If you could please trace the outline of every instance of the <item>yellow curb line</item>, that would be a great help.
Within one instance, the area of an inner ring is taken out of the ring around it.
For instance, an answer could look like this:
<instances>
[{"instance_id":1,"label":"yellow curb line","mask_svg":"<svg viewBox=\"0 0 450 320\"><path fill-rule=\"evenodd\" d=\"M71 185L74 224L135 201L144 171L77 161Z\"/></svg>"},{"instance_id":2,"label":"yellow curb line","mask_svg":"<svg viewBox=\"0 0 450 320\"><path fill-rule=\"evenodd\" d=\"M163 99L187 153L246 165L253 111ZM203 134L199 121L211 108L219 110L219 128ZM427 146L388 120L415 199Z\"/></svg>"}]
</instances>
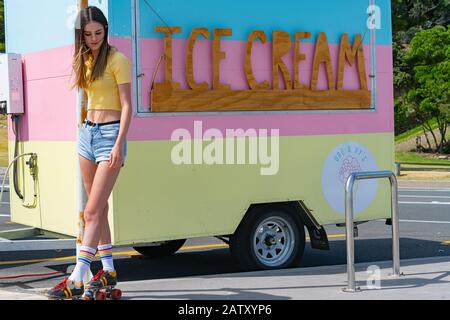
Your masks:
<instances>
[{"instance_id":1,"label":"yellow curb line","mask_svg":"<svg viewBox=\"0 0 450 320\"><path fill-rule=\"evenodd\" d=\"M225 244L211 244L209 245L190 246L186 246L181 248L180 251L191 250L197 249L214 248L229 247L229 245Z\"/></svg>"}]
</instances>

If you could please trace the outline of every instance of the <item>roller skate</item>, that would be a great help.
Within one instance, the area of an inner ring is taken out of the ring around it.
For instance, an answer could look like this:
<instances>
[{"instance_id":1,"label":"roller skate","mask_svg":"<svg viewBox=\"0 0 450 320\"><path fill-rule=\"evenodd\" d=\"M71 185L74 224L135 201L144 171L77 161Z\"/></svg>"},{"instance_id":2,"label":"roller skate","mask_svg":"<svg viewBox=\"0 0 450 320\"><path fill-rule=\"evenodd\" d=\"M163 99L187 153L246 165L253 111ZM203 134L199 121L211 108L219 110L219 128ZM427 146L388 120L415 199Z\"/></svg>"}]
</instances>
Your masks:
<instances>
[{"instance_id":1,"label":"roller skate","mask_svg":"<svg viewBox=\"0 0 450 320\"><path fill-rule=\"evenodd\" d=\"M84 286L82 282L75 282L70 280L66 277L64 280L53 288L46 291L45 295L51 300L76 300L81 299L84 293Z\"/></svg>"},{"instance_id":2,"label":"roller skate","mask_svg":"<svg viewBox=\"0 0 450 320\"><path fill-rule=\"evenodd\" d=\"M122 290L114 288L117 284L117 273L114 271L110 271L100 270L91 280L86 286L86 290L84 294L83 299L88 300L117 300L121 299L122 295Z\"/></svg>"}]
</instances>

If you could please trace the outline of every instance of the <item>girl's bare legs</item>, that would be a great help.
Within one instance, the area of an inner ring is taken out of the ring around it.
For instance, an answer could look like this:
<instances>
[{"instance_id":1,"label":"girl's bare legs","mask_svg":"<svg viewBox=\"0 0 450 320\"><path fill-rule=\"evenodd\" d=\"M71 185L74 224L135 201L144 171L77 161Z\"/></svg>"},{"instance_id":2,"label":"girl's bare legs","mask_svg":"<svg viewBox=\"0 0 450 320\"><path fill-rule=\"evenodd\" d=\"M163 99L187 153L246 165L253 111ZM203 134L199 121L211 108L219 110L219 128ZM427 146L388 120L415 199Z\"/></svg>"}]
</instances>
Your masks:
<instances>
[{"instance_id":1,"label":"girl's bare legs","mask_svg":"<svg viewBox=\"0 0 450 320\"><path fill-rule=\"evenodd\" d=\"M86 159L86 158L79 156L80 165L82 176L83 183L88 197L90 196L92 184L97 170L97 165L92 161ZM100 238L99 245L107 244L111 244L111 236L110 232L109 223L106 222L103 226ZM109 207L107 202L104 210L103 215L107 216Z\"/></svg>"},{"instance_id":2,"label":"girl's bare legs","mask_svg":"<svg viewBox=\"0 0 450 320\"><path fill-rule=\"evenodd\" d=\"M117 283L117 279L111 271L115 271L112 255L111 237L108 219L108 212L109 206L106 198L106 202L103 210L101 214L102 220L98 224L98 231L90 229L89 218L89 211L84 210L86 224L85 233L83 240L83 245L87 247L80 247L84 250L90 250L94 253L97 249L102 262L103 271L104 270L111 272L106 275L108 283ZM88 203L86 207L87 209L94 193L93 188L101 171L98 168L95 162L80 157L80 161L83 180L88 197ZM89 230L93 230L91 232L99 234L99 243L96 245L86 245L84 241L86 238L86 234L89 235ZM83 269L78 269L76 274L74 274L74 278L80 275L83 271ZM95 284L97 280L96 280L90 284Z\"/></svg>"},{"instance_id":3,"label":"girl's bare legs","mask_svg":"<svg viewBox=\"0 0 450 320\"><path fill-rule=\"evenodd\" d=\"M106 227L108 224L107 210L108 204L107 202L116 181L121 168L109 168L109 162L104 161L99 163L92 182L90 189L89 197L84 211L85 223L86 221L85 231L82 245L92 248L96 248L98 246L102 233L106 231ZM108 227L108 231L105 237L110 237L109 230L109 225Z\"/></svg>"},{"instance_id":4,"label":"girl's bare legs","mask_svg":"<svg viewBox=\"0 0 450 320\"><path fill-rule=\"evenodd\" d=\"M110 229L107 217L108 217L108 213L109 207L108 203L107 203L103 213L104 216L106 216L106 221L103 226L101 233L100 239L99 241L99 245L111 244L111 236Z\"/></svg>"},{"instance_id":5,"label":"girl's bare legs","mask_svg":"<svg viewBox=\"0 0 450 320\"><path fill-rule=\"evenodd\" d=\"M86 191L88 199L91 193L92 184L94 181L95 174L97 171L97 165L92 161L86 159L80 156L80 164L84 187ZM100 238L99 245L106 244L111 244L111 232L109 226L108 219L103 226ZM104 216L108 216L108 211L109 207L107 202L103 213Z\"/></svg>"}]
</instances>

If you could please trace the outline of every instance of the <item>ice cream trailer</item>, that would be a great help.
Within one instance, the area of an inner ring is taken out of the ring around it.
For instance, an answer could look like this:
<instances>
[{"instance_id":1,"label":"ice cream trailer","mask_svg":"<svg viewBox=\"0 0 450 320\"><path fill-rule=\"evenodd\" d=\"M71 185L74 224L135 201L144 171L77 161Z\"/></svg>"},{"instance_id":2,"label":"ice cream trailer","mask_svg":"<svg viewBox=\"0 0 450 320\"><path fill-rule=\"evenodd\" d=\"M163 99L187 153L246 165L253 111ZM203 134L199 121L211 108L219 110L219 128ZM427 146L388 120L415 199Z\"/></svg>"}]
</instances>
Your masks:
<instances>
[{"instance_id":1,"label":"ice cream trailer","mask_svg":"<svg viewBox=\"0 0 450 320\"><path fill-rule=\"evenodd\" d=\"M307 235L313 248L327 250L329 246L324 226L344 223L345 183L352 172L394 170L394 134L391 11L389 0L353 0L283 1L261 0L232 1L218 0L95 0L88 3L102 9L109 21L109 42L129 58L131 68L133 115L128 135L128 156L109 200L109 220L114 246L131 246L150 256L164 256L176 252L187 238L215 236L229 243L231 252L245 268L284 268L301 263ZM71 66L74 47L74 26L79 5L77 0L6 0L6 53L20 55L23 79L23 113L9 113L9 160L16 162L9 174L11 183L10 201L12 221L38 229L72 237L78 236L80 185L77 143L80 92L69 89L73 79ZM379 180L365 180L356 182L354 194L355 223L390 218L390 182Z\"/></svg>"}]
</instances>

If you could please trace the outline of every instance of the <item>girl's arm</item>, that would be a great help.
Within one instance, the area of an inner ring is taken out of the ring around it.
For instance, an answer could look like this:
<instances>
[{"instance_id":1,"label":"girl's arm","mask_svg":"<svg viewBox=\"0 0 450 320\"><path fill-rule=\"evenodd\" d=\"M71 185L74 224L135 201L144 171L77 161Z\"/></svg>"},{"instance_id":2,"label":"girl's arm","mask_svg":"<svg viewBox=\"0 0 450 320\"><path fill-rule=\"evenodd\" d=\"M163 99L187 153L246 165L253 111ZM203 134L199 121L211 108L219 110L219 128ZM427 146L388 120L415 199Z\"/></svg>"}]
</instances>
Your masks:
<instances>
[{"instance_id":1,"label":"girl's arm","mask_svg":"<svg viewBox=\"0 0 450 320\"><path fill-rule=\"evenodd\" d=\"M119 90L119 94L121 102L122 108L120 123L120 127L117 139L115 144L111 152L110 157L109 163L110 168L118 168L122 165L123 161L123 150L132 115L131 96L131 84L129 83L118 85Z\"/></svg>"},{"instance_id":2,"label":"girl's arm","mask_svg":"<svg viewBox=\"0 0 450 320\"><path fill-rule=\"evenodd\" d=\"M116 146L122 148L125 142L127 134L130 124L132 115L131 92L131 83L122 84L118 85L119 90L119 94L121 102L122 108L120 123L120 128L118 136L116 143Z\"/></svg>"},{"instance_id":3,"label":"girl's arm","mask_svg":"<svg viewBox=\"0 0 450 320\"><path fill-rule=\"evenodd\" d=\"M85 90L81 88L82 92L81 110L81 117L80 121L82 122L83 121L87 118L87 112L88 98Z\"/></svg>"}]
</instances>

